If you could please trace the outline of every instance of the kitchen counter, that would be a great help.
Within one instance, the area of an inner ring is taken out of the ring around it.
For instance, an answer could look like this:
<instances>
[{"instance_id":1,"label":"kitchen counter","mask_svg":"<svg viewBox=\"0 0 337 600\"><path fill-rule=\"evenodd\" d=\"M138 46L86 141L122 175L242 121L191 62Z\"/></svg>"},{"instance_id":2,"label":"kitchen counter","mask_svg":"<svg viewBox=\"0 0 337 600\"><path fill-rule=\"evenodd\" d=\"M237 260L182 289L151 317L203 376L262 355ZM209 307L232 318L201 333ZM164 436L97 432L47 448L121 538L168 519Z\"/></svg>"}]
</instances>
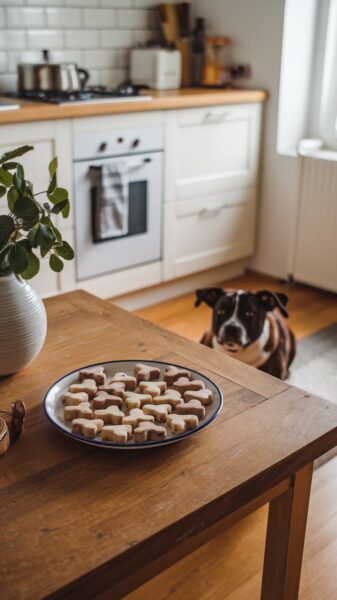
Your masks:
<instances>
[{"instance_id":1,"label":"kitchen counter","mask_svg":"<svg viewBox=\"0 0 337 600\"><path fill-rule=\"evenodd\" d=\"M83 103L74 105L70 104L60 106L46 103L21 100L16 101L21 105L18 110L0 111L0 124L22 123L26 122L95 116L136 112L145 112L157 110L164 110L188 108L217 105L263 102L267 99L267 93L262 90L245 90L241 89L221 90L194 88L185 88L176 90L160 91L149 90L145 93L154 96L150 101L139 101L123 102L115 101L98 104Z\"/></svg>"}]
</instances>

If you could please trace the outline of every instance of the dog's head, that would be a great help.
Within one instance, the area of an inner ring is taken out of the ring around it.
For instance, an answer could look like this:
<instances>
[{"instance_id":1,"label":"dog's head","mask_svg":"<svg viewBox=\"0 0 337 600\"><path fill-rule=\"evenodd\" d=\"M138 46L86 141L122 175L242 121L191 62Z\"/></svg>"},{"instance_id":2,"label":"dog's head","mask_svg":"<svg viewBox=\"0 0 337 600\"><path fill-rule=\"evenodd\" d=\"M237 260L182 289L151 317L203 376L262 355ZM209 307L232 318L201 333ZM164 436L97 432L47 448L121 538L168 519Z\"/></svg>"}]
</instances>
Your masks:
<instances>
[{"instance_id":1,"label":"dog's head","mask_svg":"<svg viewBox=\"0 0 337 600\"><path fill-rule=\"evenodd\" d=\"M228 350L232 352L236 352L249 345L259 338L262 333L267 313L278 308L285 317L288 317L288 313L285 307L288 301L288 297L282 293L263 290L256 293L240 290L225 290L221 288L207 288L196 291L197 298L195 304L197 306L204 302L213 309L213 314L212 333L216 336L218 343L224 346Z\"/></svg>"}]
</instances>

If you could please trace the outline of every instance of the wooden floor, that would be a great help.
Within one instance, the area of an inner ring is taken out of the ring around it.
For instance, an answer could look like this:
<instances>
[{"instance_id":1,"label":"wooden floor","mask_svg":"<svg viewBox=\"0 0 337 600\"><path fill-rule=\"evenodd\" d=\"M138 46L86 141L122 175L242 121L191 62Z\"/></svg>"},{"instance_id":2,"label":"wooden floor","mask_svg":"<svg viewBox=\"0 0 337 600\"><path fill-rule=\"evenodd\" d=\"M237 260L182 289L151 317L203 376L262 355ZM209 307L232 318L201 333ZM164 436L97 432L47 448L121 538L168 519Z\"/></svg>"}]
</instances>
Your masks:
<instances>
[{"instance_id":1,"label":"wooden floor","mask_svg":"<svg viewBox=\"0 0 337 600\"><path fill-rule=\"evenodd\" d=\"M239 523L193 553L128 596L128 600L254 600L259 599L267 510L263 507ZM300 593L300 600L337 600L337 456L314 472ZM225 283L227 287L255 290L262 289L282 290L289 295L290 325L298 339L337 321L337 303L335 295L302 286L289 287L272 279L252 274ZM193 308L194 296L190 294L137 312L139 315L197 341L210 324L210 310L205 305L197 309Z\"/></svg>"}]
</instances>

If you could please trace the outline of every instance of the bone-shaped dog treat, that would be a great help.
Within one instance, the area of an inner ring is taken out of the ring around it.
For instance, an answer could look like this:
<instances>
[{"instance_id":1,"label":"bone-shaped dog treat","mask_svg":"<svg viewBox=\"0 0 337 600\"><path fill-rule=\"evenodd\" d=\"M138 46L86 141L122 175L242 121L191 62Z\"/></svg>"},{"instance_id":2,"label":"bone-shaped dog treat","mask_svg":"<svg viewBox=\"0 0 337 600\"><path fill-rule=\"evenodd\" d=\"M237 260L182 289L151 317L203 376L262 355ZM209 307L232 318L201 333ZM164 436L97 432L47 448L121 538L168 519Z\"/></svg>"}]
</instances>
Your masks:
<instances>
[{"instance_id":1,"label":"bone-shaped dog treat","mask_svg":"<svg viewBox=\"0 0 337 600\"><path fill-rule=\"evenodd\" d=\"M91 404L88 402L83 402L79 404L71 406L65 406L64 411L64 420L71 420L79 418L93 419L93 412L91 408Z\"/></svg>"},{"instance_id":2,"label":"bone-shaped dog treat","mask_svg":"<svg viewBox=\"0 0 337 600\"><path fill-rule=\"evenodd\" d=\"M187 391L184 393L184 397L185 401L187 401L195 399L200 401L204 406L208 405L212 402L213 398L213 395L211 390L207 389L199 389L201 390L191 391Z\"/></svg>"},{"instance_id":3,"label":"bone-shaped dog treat","mask_svg":"<svg viewBox=\"0 0 337 600\"><path fill-rule=\"evenodd\" d=\"M189 380L189 379L185 377L181 377L174 382L172 387L176 390L183 394L185 392L189 390L193 390L192 391L201 389L205 388L204 384L202 381L198 380Z\"/></svg>"},{"instance_id":4,"label":"bone-shaped dog treat","mask_svg":"<svg viewBox=\"0 0 337 600\"><path fill-rule=\"evenodd\" d=\"M135 377L127 375L128 374L121 372L117 372L113 377L110 382L110 384L115 383L124 383L126 389L132 391L136 389L136 386L137 382Z\"/></svg>"},{"instance_id":5,"label":"bone-shaped dog treat","mask_svg":"<svg viewBox=\"0 0 337 600\"><path fill-rule=\"evenodd\" d=\"M102 391L98 391L97 395L93 399L93 409L103 409L113 405L122 408L123 402L119 396L111 395L106 392Z\"/></svg>"},{"instance_id":6,"label":"bone-shaped dog treat","mask_svg":"<svg viewBox=\"0 0 337 600\"><path fill-rule=\"evenodd\" d=\"M112 441L116 443L126 443L131 437L132 433L132 429L131 425L126 425L105 425L102 430L102 439Z\"/></svg>"},{"instance_id":7,"label":"bone-shaped dog treat","mask_svg":"<svg viewBox=\"0 0 337 600\"><path fill-rule=\"evenodd\" d=\"M79 371L79 377L80 381L82 381L86 379L93 379L96 383L98 385L104 385L106 380L106 376L104 373L104 368L101 366L94 366L96 367L91 367Z\"/></svg>"},{"instance_id":8,"label":"bone-shaped dog treat","mask_svg":"<svg viewBox=\"0 0 337 600\"><path fill-rule=\"evenodd\" d=\"M91 438L95 437L99 433L100 433L103 427L104 423L101 419L97 419L91 420L83 418L77 418L72 421L72 432L77 434L81 434L87 437Z\"/></svg>"},{"instance_id":9,"label":"bone-shaped dog treat","mask_svg":"<svg viewBox=\"0 0 337 600\"><path fill-rule=\"evenodd\" d=\"M169 387L170 386L175 382L175 381L181 377L185 377L189 379L190 379L190 371L173 366L169 366L165 368L164 379Z\"/></svg>"},{"instance_id":10,"label":"bone-shaped dog treat","mask_svg":"<svg viewBox=\"0 0 337 600\"><path fill-rule=\"evenodd\" d=\"M71 385L69 389L70 392L73 393L83 392L87 393L89 397L92 397L97 391L97 387L95 381L92 379L85 379L80 383L76 383Z\"/></svg>"},{"instance_id":11,"label":"bone-shaped dog treat","mask_svg":"<svg viewBox=\"0 0 337 600\"><path fill-rule=\"evenodd\" d=\"M199 419L203 419L205 416L205 409L204 407L199 400L194 399L189 401L188 402L179 404L176 408L176 413L182 415L196 415Z\"/></svg>"},{"instance_id":12,"label":"bone-shaped dog treat","mask_svg":"<svg viewBox=\"0 0 337 600\"><path fill-rule=\"evenodd\" d=\"M169 415L167 421L172 433L178 434L183 433L187 430L193 429L198 426L198 417L195 415L190 415L192 414L186 415L173 414Z\"/></svg>"},{"instance_id":13,"label":"bone-shaped dog treat","mask_svg":"<svg viewBox=\"0 0 337 600\"><path fill-rule=\"evenodd\" d=\"M125 415L117 406L112 405L104 409L94 410L94 419L102 419L104 422L104 424L108 424L117 425L122 424L122 420Z\"/></svg>"},{"instance_id":14,"label":"bone-shaped dog treat","mask_svg":"<svg viewBox=\"0 0 337 600\"><path fill-rule=\"evenodd\" d=\"M64 404L74 406L80 404L89 400L89 395L85 392L81 392L75 393L67 392L62 395L62 400Z\"/></svg>"},{"instance_id":15,"label":"bone-shaped dog treat","mask_svg":"<svg viewBox=\"0 0 337 600\"><path fill-rule=\"evenodd\" d=\"M157 396L153 398L152 403L156 405L165 404L169 404L174 408L183 402L180 392L171 389L166 391L164 395Z\"/></svg>"},{"instance_id":16,"label":"bone-shaped dog treat","mask_svg":"<svg viewBox=\"0 0 337 600\"><path fill-rule=\"evenodd\" d=\"M166 422L168 414L172 412L172 408L170 404L155 405L153 404L145 404L143 407L144 414L148 414L154 416L156 422Z\"/></svg>"},{"instance_id":17,"label":"bone-shaped dog treat","mask_svg":"<svg viewBox=\"0 0 337 600\"><path fill-rule=\"evenodd\" d=\"M153 397L158 396L166 391L167 386L165 381L158 381L152 382L143 381L139 382L139 388L141 393L149 394Z\"/></svg>"},{"instance_id":18,"label":"bone-shaped dog treat","mask_svg":"<svg viewBox=\"0 0 337 600\"><path fill-rule=\"evenodd\" d=\"M138 426L140 422L154 422L154 418L152 415L146 414L142 410L138 408L133 408L135 409L131 409L129 415L124 417L122 421L123 424L127 424L132 426L132 428L134 428Z\"/></svg>"},{"instance_id":19,"label":"bone-shaped dog treat","mask_svg":"<svg viewBox=\"0 0 337 600\"><path fill-rule=\"evenodd\" d=\"M160 370L158 367L154 367L140 363L139 363L135 365L134 370L137 381L146 381L153 380L157 379L160 375Z\"/></svg>"},{"instance_id":20,"label":"bone-shaped dog treat","mask_svg":"<svg viewBox=\"0 0 337 600\"><path fill-rule=\"evenodd\" d=\"M150 440L154 441L158 441L162 440L166 438L166 430L164 427L156 425L152 423L141 422L138 427L134 431L134 441L138 443L146 442L146 441Z\"/></svg>"},{"instance_id":21,"label":"bone-shaped dog treat","mask_svg":"<svg viewBox=\"0 0 337 600\"><path fill-rule=\"evenodd\" d=\"M103 386L99 386L98 392L105 392L109 394L109 395L118 396L121 398L125 397L124 396L125 390L125 383L120 382L116 383L111 383L110 381L110 383Z\"/></svg>"},{"instance_id":22,"label":"bone-shaped dog treat","mask_svg":"<svg viewBox=\"0 0 337 600\"><path fill-rule=\"evenodd\" d=\"M125 400L127 409L130 410L136 408L141 408L144 404L151 403L152 401L152 396L149 394L141 394L134 392L126 392L125 395Z\"/></svg>"}]
</instances>

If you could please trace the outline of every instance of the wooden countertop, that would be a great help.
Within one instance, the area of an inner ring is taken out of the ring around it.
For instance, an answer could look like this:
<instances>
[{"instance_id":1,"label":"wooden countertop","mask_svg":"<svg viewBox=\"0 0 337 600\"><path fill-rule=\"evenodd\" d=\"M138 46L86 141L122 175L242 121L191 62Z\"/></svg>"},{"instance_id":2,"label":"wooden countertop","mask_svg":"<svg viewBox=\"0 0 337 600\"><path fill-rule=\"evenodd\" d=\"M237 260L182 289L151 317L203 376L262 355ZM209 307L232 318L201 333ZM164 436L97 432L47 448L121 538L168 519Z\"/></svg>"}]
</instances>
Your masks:
<instances>
[{"instance_id":1,"label":"wooden countertop","mask_svg":"<svg viewBox=\"0 0 337 600\"><path fill-rule=\"evenodd\" d=\"M176 90L160 91L151 90L146 93L154 97L148 101L116 102L97 104L84 103L75 106L70 104L61 106L44 103L20 100L15 99L15 103L20 104L20 108L16 110L0 111L0 124L21 123L25 122L94 116L100 115L119 114L134 112L145 112L157 110L165 110L209 106L220 104L230 104L264 102L267 97L266 92L261 90L245 90L241 89L217 90L194 88L185 88ZM3 102L12 100L7 98L0 98Z\"/></svg>"},{"instance_id":2,"label":"wooden countertop","mask_svg":"<svg viewBox=\"0 0 337 600\"><path fill-rule=\"evenodd\" d=\"M204 532L215 534L243 508L246 513L275 497L268 530L267 574L277 585L294 562L299 573L310 477L307 465L337 444L337 406L206 347L188 340L84 292L78 291L47 299L48 333L43 350L32 364L14 375L0 380L0 409L8 410L11 402L19 398L26 403L27 416L21 437L0 460L1 597L7 600L38 598L70 599L121 598L132 589L191 550L190 544L205 542ZM157 449L126 452L91 447L63 435L48 422L43 410L43 398L50 385L67 372L92 363L133 358L180 364L200 371L221 386L225 405L214 423L194 437ZM274 593L272 582L266 581L263 598L297 598L296 594ZM304 503L297 484L302 482ZM271 544L274 530L276 538L275 545ZM291 548L288 553L288 528Z\"/></svg>"}]
</instances>

